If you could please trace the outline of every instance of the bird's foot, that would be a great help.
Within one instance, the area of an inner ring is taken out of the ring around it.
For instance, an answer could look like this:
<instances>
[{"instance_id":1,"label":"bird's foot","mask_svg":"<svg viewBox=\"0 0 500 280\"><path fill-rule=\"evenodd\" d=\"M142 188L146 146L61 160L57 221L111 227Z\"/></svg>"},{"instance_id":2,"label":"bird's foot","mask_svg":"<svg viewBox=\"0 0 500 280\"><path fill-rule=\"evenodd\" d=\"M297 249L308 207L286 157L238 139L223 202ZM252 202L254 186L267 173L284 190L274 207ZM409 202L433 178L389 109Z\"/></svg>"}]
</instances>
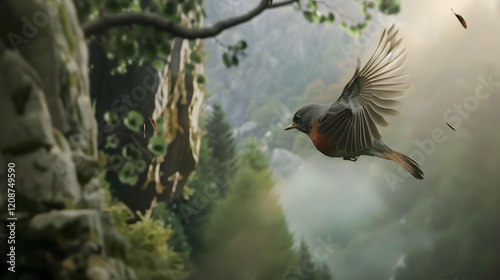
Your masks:
<instances>
[{"instance_id":1,"label":"bird's foot","mask_svg":"<svg viewBox=\"0 0 500 280\"><path fill-rule=\"evenodd\" d=\"M355 157L343 157L344 160L349 160L353 162L356 162L358 160L359 156Z\"/></svg>"}]
</instances>

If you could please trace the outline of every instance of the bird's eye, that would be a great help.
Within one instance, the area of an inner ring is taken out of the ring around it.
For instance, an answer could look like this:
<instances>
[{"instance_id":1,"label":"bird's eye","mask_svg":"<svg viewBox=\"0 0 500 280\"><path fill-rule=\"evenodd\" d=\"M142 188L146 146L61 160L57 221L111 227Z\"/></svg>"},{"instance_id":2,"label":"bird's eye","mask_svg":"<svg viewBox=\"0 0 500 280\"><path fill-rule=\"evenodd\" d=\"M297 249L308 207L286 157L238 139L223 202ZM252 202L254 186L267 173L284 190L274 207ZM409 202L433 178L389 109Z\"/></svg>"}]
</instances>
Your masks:
<instances>
[{"instance_id":1,"label":"bird's eye","mask_svg":"<svg viewBox=\"0 0 500 280\"><path fill-rule=\"evenodd\" d=\"M301 120L301 115L295 115L294 120L295 118L296 123L297 122Z\"/></svg>"}]
</instances>

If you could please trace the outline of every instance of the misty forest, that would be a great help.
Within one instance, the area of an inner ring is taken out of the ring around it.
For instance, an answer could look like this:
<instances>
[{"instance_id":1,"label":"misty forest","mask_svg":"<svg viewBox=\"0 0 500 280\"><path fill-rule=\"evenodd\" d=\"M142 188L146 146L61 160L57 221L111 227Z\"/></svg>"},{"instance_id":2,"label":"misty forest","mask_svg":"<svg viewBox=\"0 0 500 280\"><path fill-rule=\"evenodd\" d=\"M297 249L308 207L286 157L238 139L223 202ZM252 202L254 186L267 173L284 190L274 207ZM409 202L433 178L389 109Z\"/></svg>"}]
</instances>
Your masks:
<instances>
[{"instance_id":1,"label":"misty forest","mask_svg":"<svg viewBox=\"0 0 500 280\"><path fill-rule=\"evenodd\" d=\"M6 0L0 2L0 217L1 279L187 280L500 280L500 130L497 122L500 118L500 5L499 1L301 0ZM395 162L371 156L334 158L323 155L313 136L322 137L321 123L305 133L284 128L299 121L295 112L308 103L335 103L355 73L358 60L363 68L392 24L406 53L404 73L409 85L395 116L385 118L391 125L378 127L386 144L414 160L425 173L420 181Z\"/></svg>"}]
</instances>

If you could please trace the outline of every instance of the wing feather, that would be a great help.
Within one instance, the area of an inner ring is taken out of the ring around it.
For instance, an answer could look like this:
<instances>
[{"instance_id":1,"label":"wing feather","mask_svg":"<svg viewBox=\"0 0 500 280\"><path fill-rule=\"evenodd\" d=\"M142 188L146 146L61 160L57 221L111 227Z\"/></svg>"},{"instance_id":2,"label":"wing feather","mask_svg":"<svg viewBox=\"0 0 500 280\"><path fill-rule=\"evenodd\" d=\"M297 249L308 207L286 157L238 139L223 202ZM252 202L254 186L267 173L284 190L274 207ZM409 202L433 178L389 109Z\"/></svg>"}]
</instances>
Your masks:
<instances>
[{"instance_id":1,"label":"wing feather","mask_svg":"<svg viewBox=\"0 0 500 280\"><path fill-rule=\"evenodd\" d=\"M318 130L327 136L330 144L335 145L338 152L357 152L372 146L375 140L381 140L381 135L378 128L389 125L385 117L399 114L396 108L403 103L397 99L405 95L409 85L407 81L408 75L404 74L406 55L406 50L402 45L402 38L398 38L398 31L394 25L382 33L379 43L374 53L362 69L359 62L353 76L344 89L343 93L320 120Z\"/></svg>"}]
</instances>

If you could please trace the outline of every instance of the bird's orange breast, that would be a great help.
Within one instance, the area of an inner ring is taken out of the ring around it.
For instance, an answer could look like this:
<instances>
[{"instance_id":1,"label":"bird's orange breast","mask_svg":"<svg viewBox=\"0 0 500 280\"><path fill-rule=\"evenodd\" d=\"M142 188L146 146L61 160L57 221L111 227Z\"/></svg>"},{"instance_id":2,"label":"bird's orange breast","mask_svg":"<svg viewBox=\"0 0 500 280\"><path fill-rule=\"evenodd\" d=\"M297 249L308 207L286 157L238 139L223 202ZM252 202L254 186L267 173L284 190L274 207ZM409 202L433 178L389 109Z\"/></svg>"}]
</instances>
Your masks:
<instances>
[{"instance_id":1,"label":"bird's orange breast","mask_svg":"<svg viewBox=\"0 0 500 280\"><path fill-rule=\"evenodd\" d=\"M309 136L311 140L317 149L319 151L324 154L328 156L332 156L335 152L335 145L330 145L329 143L329 139L320 133L319 134L318 127L318 122L314 122L314 123L311 130L309 134Z\"/></svg>"}]
</instances>

